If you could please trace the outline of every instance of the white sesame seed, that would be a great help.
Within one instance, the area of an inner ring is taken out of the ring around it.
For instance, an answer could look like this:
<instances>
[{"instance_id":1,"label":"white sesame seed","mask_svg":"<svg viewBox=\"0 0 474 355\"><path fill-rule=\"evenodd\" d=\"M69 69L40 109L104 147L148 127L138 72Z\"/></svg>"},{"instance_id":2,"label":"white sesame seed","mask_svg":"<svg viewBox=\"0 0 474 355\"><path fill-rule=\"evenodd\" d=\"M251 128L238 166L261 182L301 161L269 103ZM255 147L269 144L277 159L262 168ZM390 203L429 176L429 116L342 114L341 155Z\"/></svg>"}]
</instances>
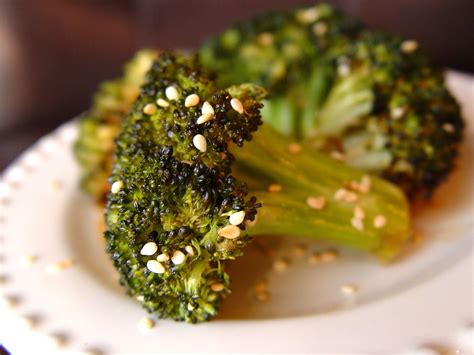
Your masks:
<instances>
[{"instance_id":1,"label":"white sesame seed","mask_svg":"<svg viewBox=\"0 0 474 355\"><path fill-rule=\"evenodd\" d=\"M267 189L268 191L274 193L281 192L283 188L282 185L274 183L272 184L270 184Z\"/></svg>"},{"instance_id":2,"label":"white sesame seed","mask_svg":"<svg viewBox=\"0 0 474 355\"><path fill-rule=\"evenodd\" d=\"M358 205L356 205L354 209L354 217L357 219L364 219L365 217L365 213L362 207Z\"/></svg>"},{"instance_id":3,"label":"white sesame seed","mask_svg":"<svg viewBox=\"0 0 474 355\"><path fill-rule=\"evenodd\" d=\"M218 230L218 235L227 239L234 239L240 236L241 231L240 228L234 225L228 225Z\"/></svg>"},{"instance_id":4,"label":"white sesame seed","mask_svg":"<svg viewBox=\"0 0 474 355\"><path fill-rule=\"evenodd\" d=\"M324 263L332 262L336 260L337 259L339 255L337 251L333 250L325 250L327 251L323 251L320 255L320 260Z\"/></svg>"},{"instance_id":5,"label":"white sesame seed","mask_svg":"<svg viewBox=\"0 0 474 355\"><path fill-rule=\"evenodd\" d=\"M240 114L243 114L244 110L243 106L240 100L236 98L233 98L230 102L232 108Z\"/></svg>"},{"instance_id":6,"label":"white sesame seed","mask_svg":"<svg viewBox=\"0 0 474 355\"><path fill-rule=\"evenodd\" d=\"M214 115L214 109L211 104L207 101L205 101L202 106L201 111L202 115L206 115L209 114Z\"/></svg>"},{"instance_id":7,"label":"white sesame seed","mask_svg":"<svg viewBox=\"0 0 474 355\"><path fill-rule=\"evenodd\" d=\"M307 205L312 209L320 210L323 209L326 203L326 201L325 197L321 196L319 197L309 196L306 200Z\"/></svg>"},{"instance_id":8,"label":"white sesame seed","mask_svg":"<svg viewBox=\"0 0 474 355\"><path fill-rule=\"evenodd\" d=\"M347 202L353 202L357 201L358 197L357 194L351 191L347 191L344 197L344 200Z\"/></svg>"},{"instance_id":9,"label":"white sesame seed","mask_svg":"<svg viewBox=\"0 0 474 355\"><path fill-rule=\"evenodd\" d=\"M169 107L169 105L168 101L165 100L161 98L160 97L157 101L158 106L163 107L161 108L165 108Z\"/></svg>"},{"instance_id":10,"label":"white sesame seed","mask_svg":"<svg viewBox=\"0 0 474 355\"><path fill-rule=\"evenodd\" d=\"M313 30L314 34L318 36L322 36L326 34L328 29L327 24L323 22L319 22L313 25Z\"/></svg>"},{"instance_id":11,"label":"white sesame seed","mask_svg":"<svg viewBox=\"0 0 474 355\"><path fill-rule=\"evenodd\" d=\"M349 296L353 295L358 291L358 287L356 285L350 284L345 284L347 285L342 285L340 289L342 293Z\"/></svg>"},{"instance_id":12,"label":"white sesame seed","mask_svg":"<svg viewBox=\"0 0 474 355\"><path fill-rule=\"evenodd\" d=\"M343 161L345 160L345 155L342 153L338 151L332 151L330 154L331 157L336 160Z\"/></svg>"},{"instance_id":13,"label":"white sesame seed","mask_svg":"<svg viewBox=\"0 0 474 355\"><path fill-rule=\"evenodd\" d=\"M392 119L397 120L403 117L405 113L405 109L402 107L395 107L390 110L390 115Z\"/></svg>"},{"instance_id":14,"label":"white sesame seed","mask_svg":"<svg viewBox=\"0 0 474 355\"><path fill-rule=\"evenodd\" d=\"M402 42L400 47L403 53L411 53L415 51L418 47L418 42L414 40L407 40Z\"/></svg>"},{"instance_id":15,"label":"white sesame seed","mask_svg":"<svg viewBox=\"0 0 474 355\"><path fill-rule=\"evenodd\" d=\"M271 294L267 291L266 290L262 291L256 292L255 296L257 301L262 303L266 303L270 300L271 296Z\"/></svg>"},{"instance_id":16,"label":"white sesame seed","mask_svg":"<svg viewBox=\"0 0 474 355\"><path fill-rule=\"evenodd\" d=\"M274 37L272 33L266 32L262 32L264 33L259 34L257 38L257 42L261 45L263 46L267 46L272 45L274 41Z\"/></svg>"},{"instance_id":17,"label":"white sesame seed","mask_svg":"<svg viewBox=\"0 0 474 355\"><path fill-rule=\"evenodd\" d=\"M339 76L344 77L348 76L350 74L351 70L351 68L349 64L347 63L342 63L338 65L337 69Z\"/></svg>"},{"instance_id":18,"label":"white sesame seed","mask_svg":"<svg viewBox=\"0 0 474 355\"><path fill-rule=\"evenodd\" d=\"M157 108L155 104L151 103L148 104L144 106L146 107L143 108L143 112L148 115L152 115L157 112Z\"/></svg>"},{"instance_id":19,"label":"white sesame seed","mask_svg":"<svg viewBox=\"0 0 474 355\"><path fill-rule=\"evenodd\" d=\"M314 22L319 19L320 15L320 13L318 9L314 7L311 8L297 11L296 16L298 21L304 24L308 24Z\"/></svg>"},{"instance_id":20,"label":"white sesame seed","mask_svg":"<svg viewBox=\"0 0 474 355\"><path fill-rule=\"evenodd\" d=\"M382 215L378 215L374 218L373 225L374 227L378 229L384 227L386 224L386 217Z\"/></svg>"},{"instance_id":21,"label":"white sesame seed","mask_svg":"<svg viewBox=\"0 0 474 355\"><path fill-rule=\"evenodd\" d=\"M167 253L163 253L159 255L158 255L156 259L157 259L157 261L161 262L165 262L169 260L170 258L168 254Z\"/></svg>"},{"instance_id":22,"label":"white sesame seed","mask_svg":"<svg viewBox=\"0 0 474 355\"><path fill-rule=\"evenodd\" d=\"M194 249L191 245L187 245L185 248L185 250L189 255L193 256L195 254Z\"/></svg>"},{"instance_id":23,"label":"white sesame seed","mask_svg":"<svg viewBox=\"0 0 474 355\"><path fill-rule=\"evenodd\" d=\"M30 267L36 260L37 259L36 256L32 255L24 255L20 258L20 262L21 266L25 267L26 268Z\"/></svg>"},{"instance_id":24,"label":"white sesame seed","mask_svg":"<svg viewBox=\"0 0 474 355\"><path fill-rule=\"evenodd\" d=\"M198 105L200 101L200 97L196 94L190 94L192 95L188 95L185 99L185 107L192 107Z\"/></svg>"},{"instance_id":25,"label":"white sesame seed","mask_svg":"<svg viewBox=\"0 0 474 355\"><path fill-rule=\"evenodd\" d=\"M360 192L365 193L369 192L371 187L371 180L370 176L366 175L362 176L359 188Z\"/></svg>"},{"instance_id":26,"label":"white sesame seed","mask_svg":"<svg viewBox=\"0 0 474 355\"><path fill-rule=\"evenodd\" d=\"M202 115L201 115L196 122L198 124L202 124L207 122L213 119L214 115L211 113L207 113Z\"/></svg>"},{"instance_id":27,"label":"white sesame seed","mask_svg":"<svg viewBox=\"0 0 474 355\"><path fill-rule=\"evenodd\" d=\"M284 259L278 259L273 262L273 269L277 272L283 272L287 270L289 266L289 264L288 260Z\"/></svg>"},{"instance_id":28,"label":"white sesame seed","mask_svg":"<svg viewBox=\"0 0 474 355\"><path fill-rule=\"evenodd\" d=\"M244 221L245 217L245 211L238 211L229 216L229 223L236 226L240 224Z\"/></svg>"},{"instance_id":29,"label":"white sesame seed","mask_svg":"<svg viewBox=\"0 0 474 355\"><path fill-rule=\"evenodd\" d=\"M360 231L364 229L363 221L360 219L355 217L351 219L351 223L352 225L355 229Z\"/></svg>"},{"instance_id":30,"label":"white sesame seed","mask_svg":"<svg viewBox=\"0 0 474 355\"><path fill-rule=\"evenodd\" d=\"M448 123L446 123L442 125L443 130L448 133L453 133L455 132L455 128L452 124Z\"/></svg>"},{"instance_id":31,"label":"white sesame seed","mask_svg":"<svg viewBox=\"0 0 474 355\"><path fill-rule=\"evenodd\" d=\"M166 97L170 100L174 101L178 99L179 98L179 94L177 90L174 86L170 86L166 88L165 93Z\"/></svg>"},{"instance_id":32,"label":"white sesame seed","mask_svg":"<svg viewBox=\"0 0 474 355\"><path fill-rule=\"evenodd\" d=\"M171 258L172 263L176 265L180 265L181 264L185 261L186 257L184 253L178 250L174 252Z\"/></svg>"},{"instance_id":33,"label":"white sesame seed","mask_svg":"<svg viewBox=\"0 0 474 355\"><path fill-rule=\"evenodd\" d=\"M220 283L213 283L211 286L211 290L214 292L219 292L223 291L225 287L224 284Z\"/></svg>"},{"instance_id":34,"label":"white sesame seed","mask_svg":"<svg viewBox=\"0 0 474 355\"><path fill-rule=\"evenodd\" d=\"M293 154L297 154L297 153L301 152L302 148L300 144L296 143L290 143L288 146L288 151Z\"/></svg>"},{"instance_id":35,"label":"white sesame seed","mask_svg":"<svg viewBox=\"0 0 474 355\"><path fill-rule=\"evenodd\" d=\"M136 300L140 302L144 302L145 300L143 295L140 295L136 297Z\"/></svg>"},{"instance_id":36,"label":"white sesame seed","mask_svg":"<svg viewBox=\"0 0 474 355\"><path fill-rule=\"evenodd\" d=\"M320 253L314 253L308 257L308 263L311 265L315 265L320 263L321 261L321 257Z\"/></svg>"},{"instance_id":37,"label":"white sesame seed","mask_svg":"<svg viewBox=\"0 0 474 355\"><path fill-rule=\"evenodd\" d=\"M198 134L193 137L193 144L198 150L202 152L206 152L207 150L207 142L204 136L200 134Z\"/></svg>"},{"instance_id":38,"label":"white sesame seed","mask_svg":"<svg viewBox=\"0 0 474 355\"><path fill-rule=\"evenodd\" d=\"M114 194L118 193L122 188L124 185L123 181L117 181L113 183L111 187L111 192Z\"/></svg>"},{"instance_id":39,"label":"white sesame seed","mask_svg":"<svg viewBox=\"0 0 474 355\"><path fill-rule=\"evenodd\" d=\"M355 193L344 188L341 188L337 190L334 195L334 199L337 201L354 202L357 200L357 196Z\"/></svg>"},{"instance_id":40,"label":"white sesame seed","mask_svg":"<svg viewBox=\"0 0 474 355\"><path fill-rule=\"evenodd\" d=\"M148 269L149 270L154 273L158 274L162 274L166 272L165 268L159 261L155 260L149 260L146 265Z\"/></svg>"},{"instance_id":41,"label":"white sesame seed","mask_svg":"<svg viewBox=\"0 0 474 355\"><path fill-rule=\"evenodd\" d=\"M155 242L147 242L142 248L140 252L141 256L142 255L150 256L153 255L157 252L158 248Z\"/></svg>"},{"instance_id":42,"label":"white sesame seed","mask_svg":"<svg viewBox=\"0 0 474 355\"><path fill-rule=\"evenodd\" d=\"M50 264L46 266L46 271L49 273L57 273L62 271L72 266L73 265L73 261L70 259L65 259L61 261L56 263Z\"/></svg>"},{"instance_id":43,"label":"white sesame seed","mask_svg":"<svg viewBox=\"0 0 474 355\"><path fill-rule=\"evenodd\" d=\"M146 316L139 321L139 322L138 326L140 331L145 332L149 331L151 329L155 326L155 322L150 318Z\"/></svg>"},{"instance_id":44,"label":"white sesame seed","mask_svg":"<svg viewBox=\"0 0 474 355\"><path fill-rule=\"evenodd\" d=\"M292 249L292 254L296 257L301 257L305 255L306 249L304 245L294 245Z\"/></svg>"},{"instance_id":45,"label":"white sesame seed","mask_svg":"<svg viewBox=\"0 0 474 355\"><path fill-rule=\"evenodd\" d=\"M263 280L256 283L254 288L256 293L266 291L268 287L268 282L264 280Z\"/></svg>"}]
</instances>

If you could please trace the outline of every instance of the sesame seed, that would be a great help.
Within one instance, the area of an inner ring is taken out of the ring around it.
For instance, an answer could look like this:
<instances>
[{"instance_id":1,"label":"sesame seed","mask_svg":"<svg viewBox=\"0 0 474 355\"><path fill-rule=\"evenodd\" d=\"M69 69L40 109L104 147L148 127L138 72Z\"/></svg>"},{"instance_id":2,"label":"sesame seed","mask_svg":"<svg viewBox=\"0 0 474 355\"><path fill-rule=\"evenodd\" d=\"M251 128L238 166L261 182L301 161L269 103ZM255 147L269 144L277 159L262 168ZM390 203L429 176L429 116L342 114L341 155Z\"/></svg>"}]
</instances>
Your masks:
<instances>
[{"instance_id":1,"label":"sesame seed","mask_svg":"<svg viewBox=\"0 0 474 355\"><path fill-rule=\"evenodd\" d=\"M268 191L274 193L281 192L283 188L282 185L274 183L272 184L270 184L267 189Z\"/></svg>"},{"instance_id":2,"label":"sesame seed","mask_svg":"<svg viewBox=\"0 0 474 355\"><path fill-rule=\"evenodd\" d=\"M159 255L156 258L157 261L161 262L165 262L169 260L170 258L168 254L167 253L163 253Z\"/></svg>"},{"instance_id":3,"label":"sesame seed","mask_svg":"<svg viewBox=\"0 0 474 355\"><path fill-rule=\"evenodd\" d=\"M319 197L309 196L306 200L307 205L312 209L320 210L323 209L326 203L326 201L325 197L321 196Z\"/></svg>"},{"instance_id":4,"label":"sesame seed","mask_svg":"<svg viewBox=\"0 0 474 355\"><path fill-rule=\"evenodd\" d=\"M176 265L178 265L182 264L185 260L186 257L184 253L178 250L174 252L171 258L172 263Z\"/></svg>"},{"instance_id":5,"label":"sesame seed","mask_svg":"<svg viewBox=\"0 0 474 355\"><path fill-rule=\"evenodd\" d=\"M139 321L139 325L138 326L140 331L146 332L153 328L155 326L155 322L150 318L146 316Z\"/></svg>"},{"instance_id":6,"label":"sesame seed","mask_svg":"<svg viewBox=\"0 0 474 355\"><path fill-rule=\"evenodd\" d=\"M122 188L124 185L123 181L117 181L113 183L111 187L111 192L114 194L118 193Z\"/></svg>"},{"instance_id":7,"label":"sesame seed","mask_svg":"<svg viewBox=\"0 0 474 355\"><path fill-rule=\"evenodd\" d=\"M49 273L57 273L62 271L72 266L73 265L73 261L70 259L65 259L61 261L56 263L50 264L46 266L46 271Z\"/></svg>"},{"instance_id":8,"label":"sesame seed","mask_svg":"<svg viewBox=\"0 0 474 355\"><path fill-rule=\"evenodd\" d=\"M354 217L357 219L364 219L365 217L365 213L362 207L358 205L356 205L354 209Z\"/></svg>"},{"instance_id":9,"label":"sesame seed","mask_svg":"<svg viewBox=\"0 0 474 355\"><path fill-rule=\"evenodd\" d=\"M156 243L152 242L147 242L142 248L140 252L141 256L142 255L150 256L156 253L158 249Z\"/></svg>"},{"instance_id":10,"label":"sesame seed","mask_svg":"<svg viewBox=\"0 0 474 355\"><path fill-rule=\"evenodd\" d=\"M345 159L345 155L342 153L338 151L332 151L330 154L331 157L336 160L340 161L344 161Z\"/></svg>"},{"instance_id":11,"label":"sesame seed","mask_svg":"<svg viewBox=\"0 0 474 355\"><path fill-rule=\"evenodd\" d=\"M157 112L157 108L155 104L151 103L148 104L144 106L146 107L143 108L143 112L148 115L152 115Z\"/></svg>"},{"instance_id":12,"label":"sesame seed","mask_svg":"<svg viewBox=\"0 0 474 355\"><path fill-rule=\"evenodd\" d=\"M198 150L202 152L206 152L207 150L207 142L204 136L200 134L198 134L193 137L193 144Z\"/></svg>"},{"instance_id":13,"label":"sesame seed","mask_svg":"<svg viewBox=\"0 0 474 355\"><path fill-rule=\"evenodd\" d=\"M179 94L176 88L172 86L170 86L166 88L165 93L166 97L170 100L174 101L178 99L179 98Z\"/></svg>"},{"instance_id":14,"label":"sesame seed","mask_svg":"<svg viewBox=\"0 0 474 355\"><path fill-rule=\"evenodd\" d=\"M191 107L195 106L199 104L200 100L199 96L196 94L190 94L192 95L188 95L185 99L185 107Z\"/></svg>"},{"instance_id":15,"label":"sesame seed","mask_svg":"<svg viewBox=\"0 0 474 355\"><path fill-rule=\"evenodd\" d=\"M218 230L218 235L227 239L233 239L238 238L241 232L240 228L234 225L228 225Z\"/></svg>"},{"instance_id":16,"label":"sesame seed","mask_svg":"<svg viewBox=\"0 0 474 355\"><path fill-rule=\"evenodd\" d=\"M168 101L167 101L163 99L159 98L157 101L158 106L163 107L161 108L165 108L169 107L169 105Z\"/></svg>"},{"instance_id":17,"label":"sesame seed","mask_svg":"<svg viewBox=\"0 0 474 355\"><path fill-rule=\"evenodd\" d=\"M220 283L213 283L211 286L211 290L214 292L220 292L224 290L225 286L224 284Z\"/></svg>"},{"instance_id":18,"label":"sesame seed","mask_svg":"<svg viewBox=\"0 0 474 355\"><path fill-rule=\"evenodd\" d=\"M193 247L191 245L187 245L185 248L185 250L189 255L193 256L195 254L194 251Z\"/></svg>"},{"instance_id":19,"label":"sesame seed","mask_svg":"<svg viewBox=\"0 0 474 355\"><path fill-rule=\"evenodd\" d=\"M143 295L140 295L136 297L136 300L140 302L144 302L145 300Z\"/></svg>"},{"instance_id":20,"label":"sesame seed","mask_svg":"<svg viewBox=\"0 0 474 355\"><path fill-rule=\"evenodd\" d=\"M289 266L289 263L287 259L278 259L273 262L273 269L277 272L283 272L287 270Z\"/></svg>"},{"instance_id":21,"label":"sesame seed","mask_svg":"<svg viewBox=\"0 0 474 355\"><path fill-rule=\"evenodd\" d=\"M332 262L336 260L337 259L339 255L337 251L333 250L325 250L327 251L323 251L320 255L320 260L324 263Z\"/></svg>"},{"instance_id":22,"label":"sesame seed","mask_svg":"<svg viewBox=\"0 0 474 355\"><path fill-rule=\"evenodd\" d=\"M205 101L202 106L201 111L202 115L206 115L209 114L214 115L214 109L212 105L207 101Z\"/></svg>"},{"instance_id":23,"label":"sesame seed","mask_svg":"<svg viewBox=\"0 0 474 355\"><path fill-rule=\"evenodd\" d=\"M256 292L255 296L257 301L263 303L267 303L270 299L271 298L271 294L267 291L259 291L261 292Z\"/></svg>"},{"instance_id":24,"label":"sesame seed","mask_svg":"<svg viewBox=\"0 0 474 355\"><path fill-rule=\"evenodd\" d=\"M37 260L36 256L32 255L24 255L20 258L20 262L21 266L28 268L29 267Z\"/></svg>"},{"instance_id":25,"label":"sesame seed","mask_svg":"<svg viewBox=\"0 0 474 355\"><path fill-rule=\"evenodd\" d=\"M162 274L166 272L165 268L159 261L155 260L149 260L146 265L148 269L149 270L154 273L158 274Z\"/></svg>"},{"instance_id":26,"label":"sesame seed","mask_svg":"<svg viewBox=\"0 0 474 355\"><path fill-rule=\"evenodd\" d=\"M301 257L305 255L306 249L304 245L294 245L292 249L292 254L296 257Z\"/></svg>"},{"instance_id":27,"label":"sesame seed","mask_svg":"<svg viewBox=\"0 0 474 355\"><path fill-rule=\"evenodd\" d=\"M295 154L301 152L302 148L300 144L296 143L290 143L288 146L288 151L293 154Z\"/></svg>"},{"instance_id":28,"label":"sesame seed","mask_svg":"<svg viewBox=\"0 0 474 355\"><path fill-rule=\"evenodd\" d=\"M259 34L257 38L257 42L261 45L264 46L268 46L272 45L274 41L274 35L268 32L264 32L260 34Z\"/></svg>"},{"instance_id":29,"label":"sesame seed","mask_svg":"<svg viewBox=\"0 0 474 355\"><path fill-rule=\"evenodd\" d=\"M314 34L318 36L322 36L326 34L328 29L326 23L322 22L319 22L314 25L313 26L313 30Z\"/></svg>"},{"instance_id":30,"label":"sesame seed","mask_svg":"<svg viewBox=\"0 0 474 355\"><path fill-rule=\"evenodd\" d=\"M340 289L343 294L350 296L354 295L358 290L358 288L356 285L350 284L345 284L347 285L342 285Z\"/></svg>"},{"instance_id":31,"label":"sesame seed","mask_svg":"<svg viewBox=\"0 0 474 355\"><path fill-rule=\"evenodd\" d=\"M357 200L357 196L355 193L344 188L337 189L334 195L334 199L337 201L354 202Z\"/></svg>"},{"instance_id":32,"label":"sesame seed","mask_svg":"<svg viewBox=\"0 0 474 355\"><path fill-rule=\"evenodd\" d=\"M232 108L240 114L243 114L244 110L243 106L240 100L236 98L233 98L230 102Z\"/></svg>"},{"instance_id":33,"label":"sesame seed","mask_svg":"<svg viewBox=\"0 0 474 355\"><path fill-rule=\"evenodd\" d=\"M402 42L400 47L403 53L411 53L415 51L418 47L418 42L414 40L407 40Z\"/></svg>"},{"instance_id":34,"label":"sesame seed","mask_svg":"<svg viewBox=\"0 0 474 355\"><path fill-rule=\"evenodd\" d=\"M402 107L395 107L390 110L390 115L392 119L397 120L403 117L405 113L405 109Z\"/></svg>"},{"instance_id":35,"label":"sesame seed","mask_svg":"<svg viewBox=\"0 0 474 355\"><path fill-rule=\"evenodd\" d=\"M320 15L319 11L317 8L313 7L313 8L306 9L297 11L296 16L297 20L301 23L306 24L312 23L319 19Z\"/></svg>"},{"instance_id":36,"label":"sesame seed","mask_svg":"<svg viewBox=\"0 0 474 355\"><path fill-rule=\"evenodd\" d=\"M321 261L321 257L320 253L314 253L308 257L308 263L311 265L315 265L320 263Z\"/></svg>"},{"instance_id":37,"label":"sesame seed","mask_svg":"<svg viewBox=\"0 0 474 355\"><path fill-rule=\"evenodd\" d=\"M351 70L351 68L349 64L347 63L342 63L338 65L337 69L339 76L344 77L348 76L350 74Z\"/></svg>"},{"instance_id":38,"label":"sesame seed","mask_svg":"<svg viewBox=\"0 0 474 355\"><path fill-rule=\"evenodd\" d=\"M232 225L238 225L242 223L244 221L245 217L245 211L238 211L240 212L236 212L229 216L229 223Z\"/></svg>"},{"instance_id":39,"label":"sesame seed","mask_svg":"<svg viewBox=\"0 0 474 355\"><path fill-rule=\"evenodd\" d=\"M355 217L351 219L351 223L352 225L355 229L360 231L364 229L363 221L360 219Z\"/></svg>"},{"instance_id":40,"label":"sesame seed","mask_svg":"<svg viewBox=\"0 0 474 355\"><path fill-rule=\"evenodd\" d=\"M378 215L374 218L373 225L374 227L378 229L379 229L385 226L386 224L386 217L382 215Z\"/></svg>"},{"instance_id":41,"label":"sesame seed","mask_svg":"<svg viewBox=\"0 0 474 355\"><path fill-rule=\"evenodd\" d=\"M213 119L214 115L215 114L210 113L206 113L206 114L201 115L196 122L198 124L202 124L207 122Z\"/></svg>"},{"instance_id":42,"label":"sesame seed","mask_svg":"<svg viewBox=\"0 0 474 355\"><path fill-rule=\"evenodd\" d=\"M360 192L365 193L369 192L371 187L371 180L370 176L366 175L364 175L363 177L362 175L361 181L359 187Z\"/></svg>"},{"instance_id":43,"label":"sesame seed","mask_svg":"<svg viewBox=\"0 0 474 355\"><path fill-rule=\"evenodd\" d=\"M268 286L268 282L264 280L263 280L256 283L254 288L256 293L262 292L267 290Z\"/></svg>"},{"instance_id":44,"label":"sesame seed","mask_svg":"<svg viewBox=\"0 0 474 355\"><path fill-rule=\"evenodd\" d=\"M455 132L455 128L452 124L448 123L446 123L442 125L443 130L448 133L453 133Z\"/></svg>"}]
</instances>

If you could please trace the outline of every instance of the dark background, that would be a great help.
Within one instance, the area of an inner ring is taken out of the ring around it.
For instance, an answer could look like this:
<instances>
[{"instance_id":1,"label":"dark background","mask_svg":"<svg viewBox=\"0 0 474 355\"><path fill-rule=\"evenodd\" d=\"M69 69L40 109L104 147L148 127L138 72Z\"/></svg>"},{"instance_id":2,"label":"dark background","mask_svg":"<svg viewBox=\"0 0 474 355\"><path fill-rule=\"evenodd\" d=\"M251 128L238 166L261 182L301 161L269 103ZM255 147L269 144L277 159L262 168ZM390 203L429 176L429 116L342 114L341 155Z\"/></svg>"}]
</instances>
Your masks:
<instances>
[{"instance_id":1,"label":"dark background","mask_svg":"<svg viewBox=\"0 0 474 355\"><path fill-rule=\"evenodd\" d=\"M0 170L38 138L86 109L89 105L91 95L100 81L118 75L122 64L140 47L153 46L165 49L180 48L194 48L207 36L237 21L245 19L269 9L281 9L307 4L313 4L318 1L272 0L242 0L238 1L206 0L0 0ZM360 18L370 25L417 39L436 64L474 73L474 0L468 0L327 0L351 14Z\"/></svg>"}]
</instances>

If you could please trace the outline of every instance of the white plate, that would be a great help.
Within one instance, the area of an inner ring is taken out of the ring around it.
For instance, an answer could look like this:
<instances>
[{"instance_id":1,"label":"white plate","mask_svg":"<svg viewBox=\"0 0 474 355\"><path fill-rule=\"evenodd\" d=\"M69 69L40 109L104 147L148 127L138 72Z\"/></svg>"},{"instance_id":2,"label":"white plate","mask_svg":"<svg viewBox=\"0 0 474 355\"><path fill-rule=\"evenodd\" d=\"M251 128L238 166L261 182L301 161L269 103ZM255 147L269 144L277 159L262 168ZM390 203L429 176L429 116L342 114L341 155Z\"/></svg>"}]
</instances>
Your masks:
<instances>
[{"instance_id":1,"label":"white plate","mask_svg":"<svg viewBox=\"0 0 474 355\"><path fill-rule=\"evenodd\" d=\"M0 277L3 304L0 308L0 341L13 353L49 353L53 351L123 353L186 351L213 352L310 352L369 353L406 352L427 345L465 352L472 351L473 322L473 225L474 207L472 158L474 154L474 78L452 71L448 76L448 83L462 104L468 124L463 150L457 170L439 190L432 203L416 215L416 228L423 237L401 261L384 267L368 256L343 249L336 262L311 266L306 261L311 252L324 249L325 245L289 238L260 239L246 250L246 255L232 264L230 271L234 281L234 293L224 303L221 315L210 323L195 325L158 320L155 327L147 332L139 331L138 322L145 314L138 302L125 296L116 281L116 276L105 252L98 230L100 215L91 201L77 190L78 169L71 153L71 146L76 134L76 123L68 123L41 140L25 153L4 173L0 186L0 219L1 234ZM254 284L266 277L272 298L268 303L257 303L251 291ZM272 259L287 256L291 261L289 268L281 274L271 270ZM68 258L73 260L73 266L59 273L48 273L48 265ZM302 257L285 251L301 242L307 247ZM356 285L359 290L354 296L343 295L341 285ZM37 258L29 267L21 264L27 254ZM266 247L270 244L278 245L273 256Z\"/></svg>"}]
</instances>

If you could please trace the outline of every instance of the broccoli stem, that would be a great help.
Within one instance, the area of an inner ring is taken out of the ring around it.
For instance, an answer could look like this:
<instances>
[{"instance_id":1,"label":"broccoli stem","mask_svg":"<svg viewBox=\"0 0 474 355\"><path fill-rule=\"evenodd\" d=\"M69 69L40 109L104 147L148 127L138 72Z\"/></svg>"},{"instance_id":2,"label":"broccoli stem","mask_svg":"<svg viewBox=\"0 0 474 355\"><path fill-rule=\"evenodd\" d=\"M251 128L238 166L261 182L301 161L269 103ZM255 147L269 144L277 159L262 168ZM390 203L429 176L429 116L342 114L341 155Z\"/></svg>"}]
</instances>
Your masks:
<instances>
[{"instance_id":1,"label":"broccoli stem","mask_svg":"<svg viewBox=\"0 0 474 355\"><path fill-rule=\"evenodd\" d=\"M232 152L236 156L235 173L237 177L248 184L250 194L254 194L263 206L258 212L256 225L249 228L250 234L287 235L297 235L351 247L372 253L384 261L389 261L398 255L410 234L410 218L408 204L403 192L393 185L376 177L370 177L371 184L370 191L357 193L357 200L352 202L336 201L334 197L337 190L342 188L350 182L359 182L363 179L364 173L349 167L320 153L311 152L305 148L297 153L291 153L287 146L292 142L265 126L256 133L254 138L249 144ZM359 230L352 225L356 205L364 211L363 229ZM307 203L307 197L325 197L326 205L321 209L311 209ZM386 219L386 224L381 228L374 228L374 221L379 215ZM272 184L278 184L283 188L278 192L268 192L268 187Z\"/></svg>"}]
</instances>

